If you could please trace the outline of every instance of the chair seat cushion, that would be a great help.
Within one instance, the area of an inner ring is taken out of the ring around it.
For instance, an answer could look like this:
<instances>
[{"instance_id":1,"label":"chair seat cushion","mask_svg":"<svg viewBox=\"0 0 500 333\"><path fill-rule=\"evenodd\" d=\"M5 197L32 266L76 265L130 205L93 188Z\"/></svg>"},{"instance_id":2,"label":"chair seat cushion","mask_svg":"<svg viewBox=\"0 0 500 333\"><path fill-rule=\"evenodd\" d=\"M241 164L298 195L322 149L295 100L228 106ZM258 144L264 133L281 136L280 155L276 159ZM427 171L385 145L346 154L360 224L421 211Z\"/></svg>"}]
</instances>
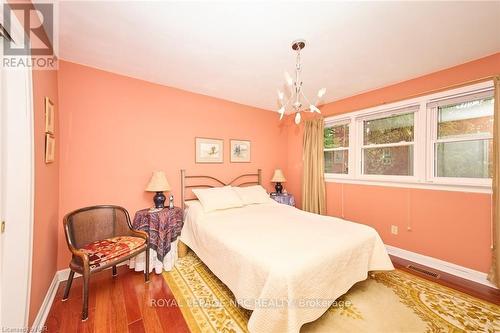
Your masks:
<instances>
[{"instance_id":1,"label":"chair seat cushion","mask_svg":"<svg viewBox=\"0 0 500 333\"><path fill-rule=\"evenodd\" d=\"M88 244L81 249L83 251L88 255L90 268L94 269L107 264L109 261L113 261L126 256L143 245L146 242L143 238L130 236L119 236L98 241Z\"/></svg>"}]
</instances>

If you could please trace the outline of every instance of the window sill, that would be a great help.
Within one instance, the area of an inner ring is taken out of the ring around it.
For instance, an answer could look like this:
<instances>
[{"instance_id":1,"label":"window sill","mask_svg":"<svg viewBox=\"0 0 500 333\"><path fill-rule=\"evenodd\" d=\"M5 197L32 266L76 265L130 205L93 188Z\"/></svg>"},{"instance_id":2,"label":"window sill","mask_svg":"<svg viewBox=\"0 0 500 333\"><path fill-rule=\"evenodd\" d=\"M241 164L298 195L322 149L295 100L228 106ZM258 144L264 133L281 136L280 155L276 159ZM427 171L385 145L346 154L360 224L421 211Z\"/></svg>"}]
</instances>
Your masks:
<instances>
[{"instance_id":1,"label":"window sill","mask_svg":"<svg viewBox=\"0 0 500 333\"><path fill-rule=\"evenodd\" d=\"M481 193L492 194L492 187L487 185L462 185L441 184L426 182L399 181L379 180L355 179L347 177L347 175L341 176L334 176L330 174L325 174L325 182L330 183L352 184L374 186L394 187L405 188L425 189L432 190L451 191L460 192Z\"/></svg>"}]
</instances>

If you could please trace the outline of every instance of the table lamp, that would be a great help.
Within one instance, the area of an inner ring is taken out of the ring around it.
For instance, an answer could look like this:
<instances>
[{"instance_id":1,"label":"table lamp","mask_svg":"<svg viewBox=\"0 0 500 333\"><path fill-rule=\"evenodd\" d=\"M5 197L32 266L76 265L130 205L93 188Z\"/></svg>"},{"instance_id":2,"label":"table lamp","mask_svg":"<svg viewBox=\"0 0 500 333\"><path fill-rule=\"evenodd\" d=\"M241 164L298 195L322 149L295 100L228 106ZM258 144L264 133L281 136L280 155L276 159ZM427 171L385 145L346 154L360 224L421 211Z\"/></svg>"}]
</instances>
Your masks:
<instances>
[{"instance_id":1,"label":"table lamp","mask_svg":"<svg viewBox=\"0 0 500 333\"><path fill-rule=\"evenodd\" d=\"M150 180L147 186L145 191L152 192L156 192L156 193L153 199L156 208L164 208L164 203L166 199L165 195L162 193L165 191L170 191L171 189L169 184L163 171L156 171L153 172Z\"/></svg>"},{"instance_id":2,"label":"table lamp","mask_svg":"<svg viewBox=\"0 0 500 333\"><path fill-rule=\"evenodd\" d=\"M276 183L275 186L276 193L277 193L281 194L283 189L282 182L286 182L286 180L283 173L281 169L276 169L274 172L274 174L271 181Z\"/></svg>"}]
</instances>

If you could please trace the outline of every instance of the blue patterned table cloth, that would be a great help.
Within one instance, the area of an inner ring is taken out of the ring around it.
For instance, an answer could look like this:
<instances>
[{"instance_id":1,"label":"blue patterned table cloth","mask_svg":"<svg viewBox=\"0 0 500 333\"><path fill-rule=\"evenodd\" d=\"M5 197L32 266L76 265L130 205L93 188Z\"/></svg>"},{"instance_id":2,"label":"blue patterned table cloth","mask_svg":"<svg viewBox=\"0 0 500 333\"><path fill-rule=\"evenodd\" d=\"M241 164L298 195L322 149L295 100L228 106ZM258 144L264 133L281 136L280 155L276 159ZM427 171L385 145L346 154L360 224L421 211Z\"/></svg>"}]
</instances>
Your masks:
<instances>
[{"instance_id":1,"label":"blue patterned table cloth","mask_svg":"<svg viewBox=\"0 0 500 333\"><path fill-rule=\"evenodd\" d=\"M183 209L175 206L173 209L165 208L159 211L151 211L148 209L141 210L136 213L133 222L133 229L145 231L149 234L149 245L151 249L155 250L159 261L163 261L164 257L171 250L171 243L175 241L180 234L183 226Z\"/></svg>"},{"instance_id":2,"label":"blue patterned table cloth","mask_svg":"<svg viewBox=\"0 0 500 333\"><path fill-rule=\"evenodd\" d=\"M295 200L293 195L289 194L278 194L274 192L270 194L270 197L274 200L279 203L288 205L293 206L295 206Z\"/></svg>"}]
</instances>

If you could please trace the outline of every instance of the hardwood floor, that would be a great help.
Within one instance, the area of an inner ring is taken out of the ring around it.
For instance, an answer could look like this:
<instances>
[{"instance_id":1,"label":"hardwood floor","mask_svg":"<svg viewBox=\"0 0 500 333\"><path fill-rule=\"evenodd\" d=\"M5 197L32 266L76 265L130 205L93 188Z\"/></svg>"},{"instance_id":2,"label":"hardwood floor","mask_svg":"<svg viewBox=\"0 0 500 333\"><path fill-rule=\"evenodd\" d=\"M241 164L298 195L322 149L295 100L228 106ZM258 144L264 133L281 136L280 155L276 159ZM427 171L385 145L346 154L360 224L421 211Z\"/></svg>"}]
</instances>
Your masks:
<instances>
[{"instance_id":1,"label":"hardwood floor","mask_svg":"<svg viewBox=\"0 0 500 333\"><path fill-rule=\"evenodd\" d=\"M58 332L62 333L77 332L146 332L150 333L159 332L188 333L189 330L171 291L161 275L151 274L151 282L145 285L143 273L131 271L127 266L120 266L118 270L118 276L113 278L110 269L91 276L89 299L89 319L85 322L81 322L82 292L82 278L75 278L71 289L69 298L66 302L62 302L63 291L66 283L61 283L59 287L46 322L47 332Z\"/></svg>"},{"instance_id":2,"label":"hardwood floor","mask_svg":"<svg viewBox=\"0 0 500 333\"><path fill-rule=\"evenodd\" d=\"M120 266L118 270L118 276L113 279L110 269L91 276L89 300L89 319L85 322L80 321L82 301L82 278L76 278L73 283L69 298L66 302L62 302L62 296L66 283L61 283L59 287L46 322L47 332L110 332L125 333L146 332L150 333L163 332L185 333L189 331L181 312L171 291L161 275L151 274L151 281L148 285L144 283L143 274L129 270L127 266ZM500 305L500 290L459 278L443 272L439 272L440 278L436 279L406 268L408 264L428 269L425 267L397 257L391 256L395 267L449 287L496 304Z\"/></svg>"},{"instance_id":3,"label":"hardwood floor","mask_svg":"<svg viewBox=\"0 0 500 333\"><path fill-rule=\"evenodd\" d=\"M491 288L482 284L471 281L437 270L397 257L390 255L392 261L395 267L415 275L448 287L495 304L500 305L500 289ZM439 273L439 278L437 279L407 268L410 264L414 266L435 272Z\"/></svg>"}]
</instances>

